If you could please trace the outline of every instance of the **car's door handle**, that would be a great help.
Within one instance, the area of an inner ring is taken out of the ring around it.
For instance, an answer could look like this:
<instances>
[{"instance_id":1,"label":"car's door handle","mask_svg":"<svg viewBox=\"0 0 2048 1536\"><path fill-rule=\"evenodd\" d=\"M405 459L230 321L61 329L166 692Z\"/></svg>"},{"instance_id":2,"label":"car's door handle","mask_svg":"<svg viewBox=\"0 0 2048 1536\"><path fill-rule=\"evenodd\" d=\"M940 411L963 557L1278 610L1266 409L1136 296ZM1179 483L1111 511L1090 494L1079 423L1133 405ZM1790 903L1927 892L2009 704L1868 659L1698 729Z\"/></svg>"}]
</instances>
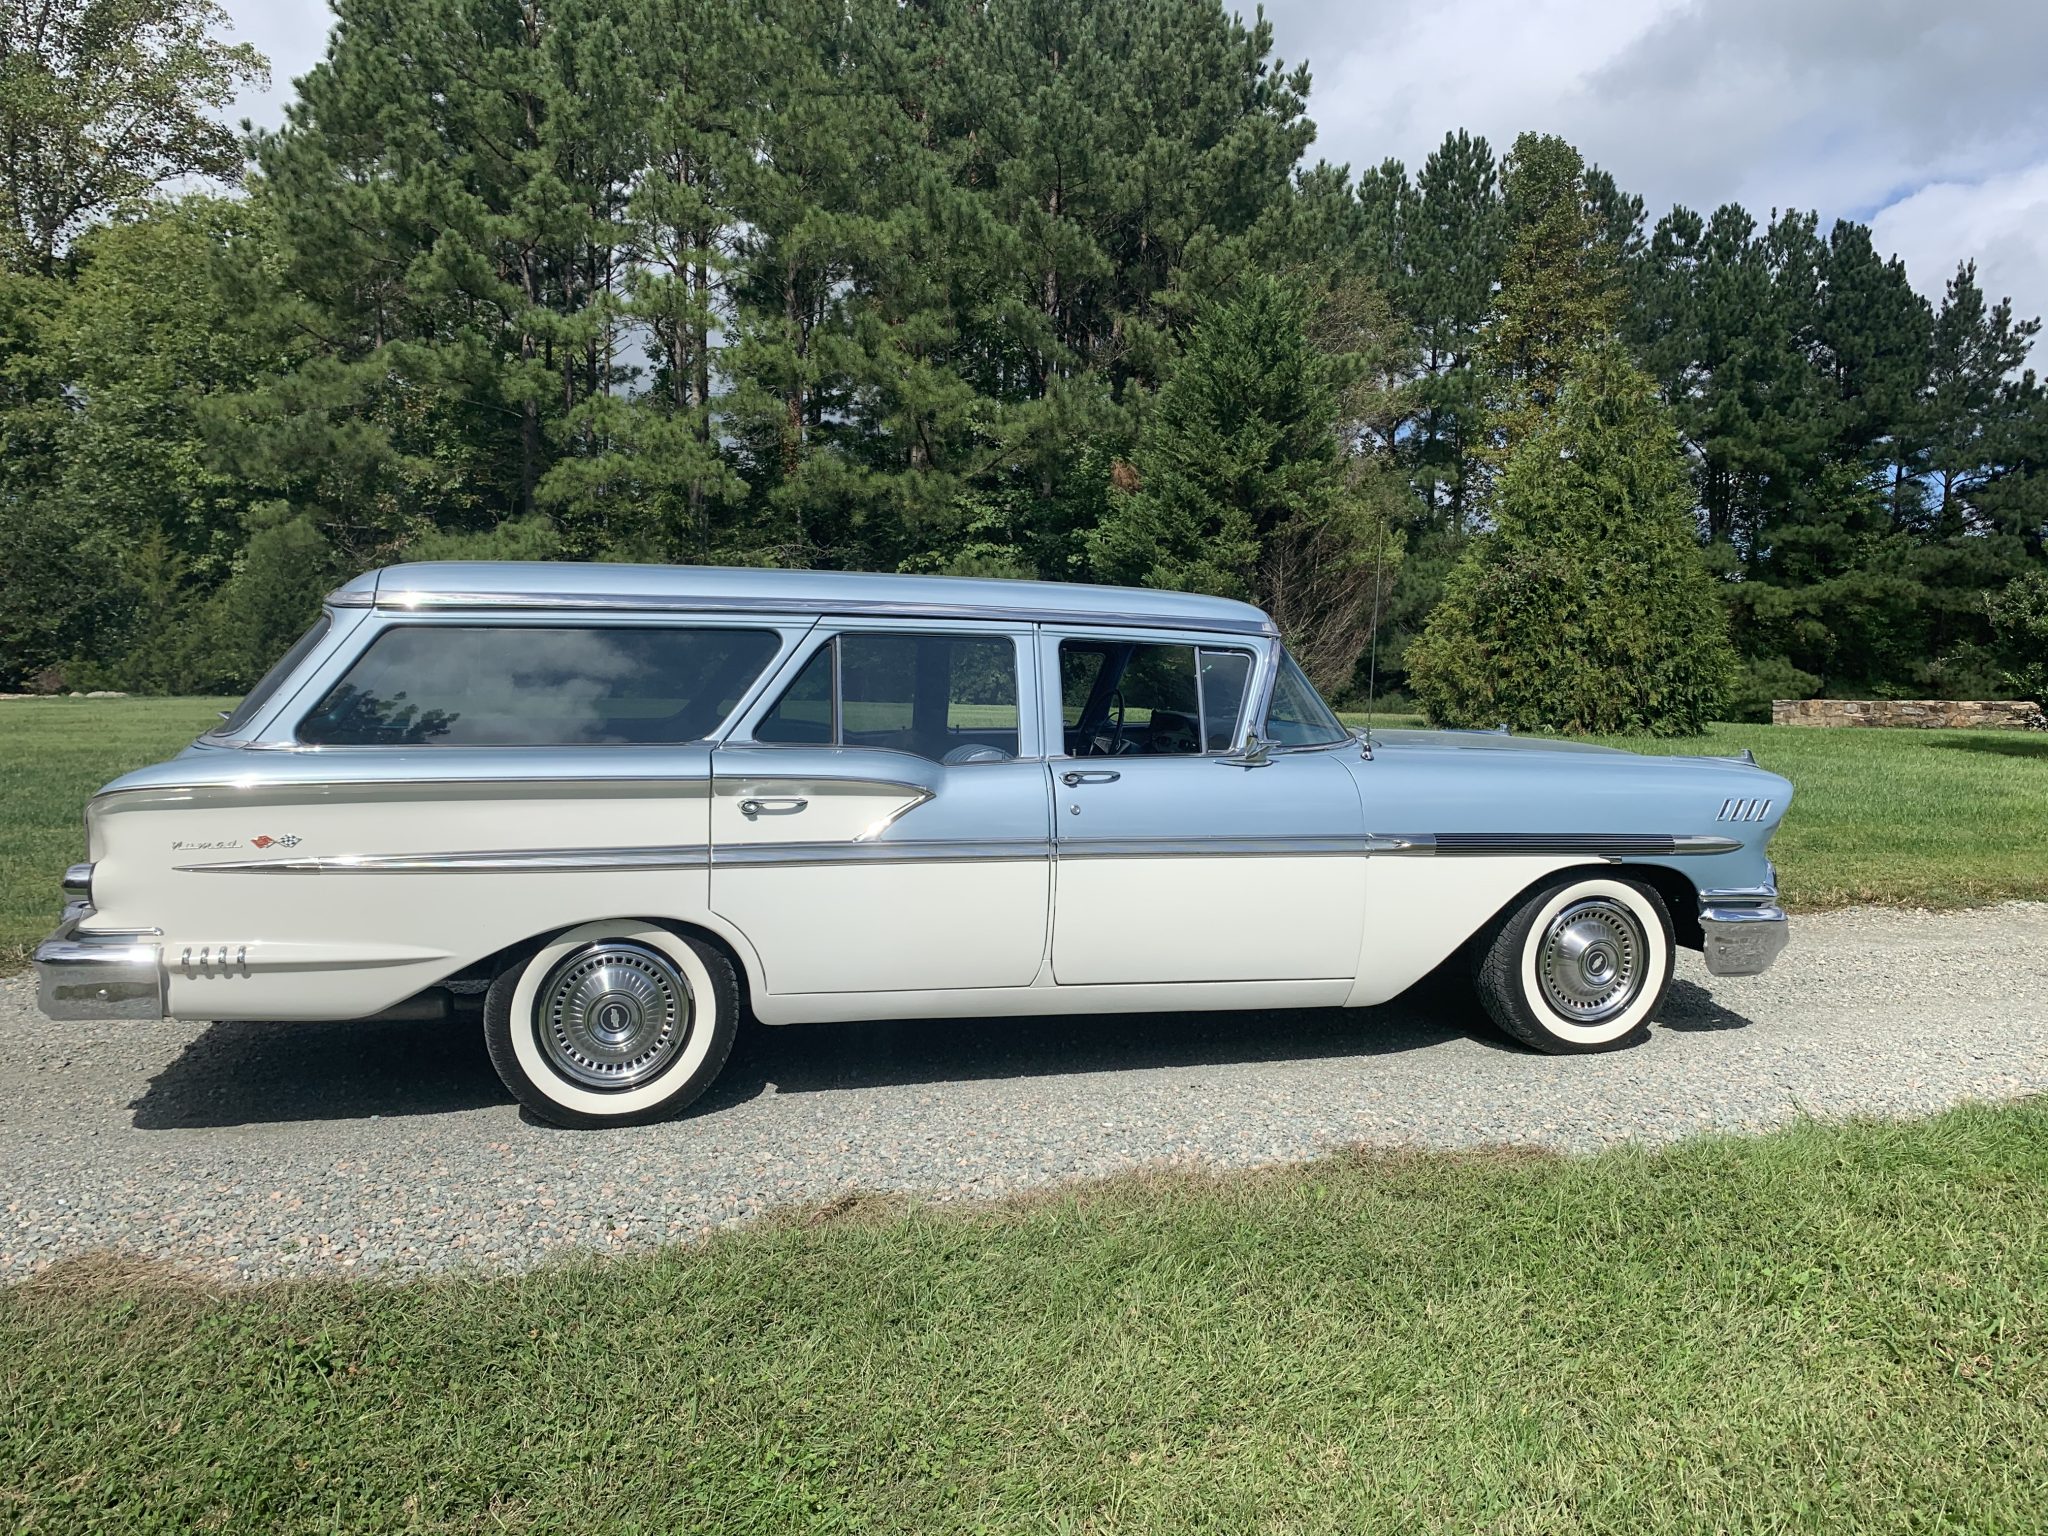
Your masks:
<instances>
[{"instance_id":1,"label":"car's door handle","mask_svg":"<svg viewBox=\"0 0 2048 1536\"><path fill-rule=\"evenodd\" d=\"M1112 770L1067 771L1062 776L1062 781L1068 788L1090 783L1110 783L1120 779L1120 773Z\"/></svg>"},{"instance_id":2,"label":"car's door handle","mask_svg":"<svg viewBox=\"0 0 2048 1536\"><path fill-rule=\"evenodd\" d=\"M750 821L762 815L791 815L804 811L809 803L807 799L799 797L763 797L742 799L739 804L740 813Z\"/></svg>"}]
</instances>

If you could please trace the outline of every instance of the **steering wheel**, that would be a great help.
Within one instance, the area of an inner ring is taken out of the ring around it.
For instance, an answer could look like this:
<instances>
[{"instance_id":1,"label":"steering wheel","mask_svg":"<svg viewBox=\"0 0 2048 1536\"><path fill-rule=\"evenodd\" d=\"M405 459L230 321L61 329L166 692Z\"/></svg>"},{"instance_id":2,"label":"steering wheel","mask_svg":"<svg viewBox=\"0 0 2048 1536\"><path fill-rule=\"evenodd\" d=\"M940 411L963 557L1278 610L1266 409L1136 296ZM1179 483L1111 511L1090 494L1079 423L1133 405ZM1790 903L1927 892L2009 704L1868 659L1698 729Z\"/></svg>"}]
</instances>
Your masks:
<instances>
[{"instance_id":1,"label":"steering wheel","mask_svg":"<svg viewBox=\"0 0 2048 1536\"><path fill-rule=\"evenodd\" d=\"M1099 750L1093 755L1123 755L1133 748L1124 740L1126 705L1120 688L1112 693L1109 704L1114 716L1113 725L1105 748L1103 735L1099 733L1093 738L1093 745Z\"/></svg>"}]
</instances>

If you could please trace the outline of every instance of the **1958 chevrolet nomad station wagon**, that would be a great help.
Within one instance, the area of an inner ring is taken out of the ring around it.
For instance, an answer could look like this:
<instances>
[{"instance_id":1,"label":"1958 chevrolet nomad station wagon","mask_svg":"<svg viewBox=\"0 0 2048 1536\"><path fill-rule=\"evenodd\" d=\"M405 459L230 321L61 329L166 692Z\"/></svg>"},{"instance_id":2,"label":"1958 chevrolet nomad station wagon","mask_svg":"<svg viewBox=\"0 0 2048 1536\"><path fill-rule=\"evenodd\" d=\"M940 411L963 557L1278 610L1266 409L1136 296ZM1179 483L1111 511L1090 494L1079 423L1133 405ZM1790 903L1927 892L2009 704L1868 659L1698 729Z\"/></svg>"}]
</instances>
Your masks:
<instances>
[{"instance_id":1,"label":"1958 chevrolet nomad station wagon","mask_svg":"<svg viewBox=\"0 0 2048 1536\"><path fill-rule=\"evenodd\" d=\"M1583 1053L1631 1041L1656 1014L1682 943L1721 976L1760 972L1786 942L1766 849L1792 788L1746 759L1652 756L1482 732L1349 732L1324 704L1255 607L1167 592L919 577L619 566L437 564L374 571L333 592L316 624L220 725L171 761L116 779L87 808L88 862L69 871L64 925L37 952L43 1010L53 1017L305 1020L447 1015L457 994L482 992L489 1052L511 1090L537 1115L562 1124L618 1124L670 1113L699 1095L725 1062L743 1006L767 1024L878 1018L1381 1004L1460 952L1496 1024L1538 1050Z\"/></svg>"}]
</instances>

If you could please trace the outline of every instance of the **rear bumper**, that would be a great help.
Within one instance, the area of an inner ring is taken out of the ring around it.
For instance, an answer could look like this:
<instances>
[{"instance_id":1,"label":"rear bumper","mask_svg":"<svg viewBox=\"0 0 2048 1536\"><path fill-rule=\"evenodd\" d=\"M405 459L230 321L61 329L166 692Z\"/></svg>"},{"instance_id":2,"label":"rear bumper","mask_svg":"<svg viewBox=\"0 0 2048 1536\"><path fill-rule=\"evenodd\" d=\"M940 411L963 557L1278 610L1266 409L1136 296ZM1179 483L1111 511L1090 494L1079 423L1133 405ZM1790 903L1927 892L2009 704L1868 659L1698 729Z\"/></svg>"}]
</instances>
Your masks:
<instances>
[{"instance_id":1,"label":"rear bumper","mask_svg":"<svg viewBox=\"0 0 2048 1536\"><path fill-rule=\"evenodd\" d=\"M35 950L39 1008L52 1020L157 1020L164 1017L164 981L161 945L150 941L158 935L133 932L81 932L78 927L92 911L82 905L67 912L64 923Z\"/></svg>"},{"instance_id":2,"label":"rear bumper","mask_svg":"<svg viewBox=\"0 0 2048 1536\"><path fill-rule=\"evenodd\" d=\"M1710 891L1701 893L1700 921L1703 937L1703 952L1708 972L1718 976L1742 976L1759 974L1768 968L1789 943L1789 922L1773 887L1765 887L1735 891Z\"/></svg>"}]
</instances>

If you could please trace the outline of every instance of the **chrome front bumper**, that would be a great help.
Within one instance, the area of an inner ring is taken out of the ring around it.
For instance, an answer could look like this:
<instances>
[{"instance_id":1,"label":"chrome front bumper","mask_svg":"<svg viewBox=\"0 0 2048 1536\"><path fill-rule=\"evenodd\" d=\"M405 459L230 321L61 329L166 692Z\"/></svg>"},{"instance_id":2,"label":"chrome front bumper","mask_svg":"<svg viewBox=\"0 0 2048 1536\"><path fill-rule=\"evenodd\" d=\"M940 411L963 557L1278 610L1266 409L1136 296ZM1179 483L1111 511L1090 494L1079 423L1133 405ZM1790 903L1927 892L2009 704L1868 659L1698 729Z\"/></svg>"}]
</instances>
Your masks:
<instances>
[{"instance_id":1,"label":"chrome front bumper","mask_svg":"<svg viewBox=\"0 0 2048 1536\"><path fill-rule=\"evenodd\" d=\"M1715 976L1742 976L1759 974L1768 968L1789 943L1789 921L1772 887L1736 891L1708 891L1701 894L1700 920L1703 937L1703 953L1708 971Z\"/></svg>"},{"instance_id":2,"label":"chrome front bumper","mask_svg":"<svg viewBox=\"0 0 2048 1536\"><path fill-rule=\"evenodd\" d=\"M33 953L38 979L38 1007L52 1020L157 1020L164 1017L164 980L160 945L148 941L156 935L131 932L84 933L77 930L92 909L81 906L68 910L61 926Z\"/></svg>"}]
</instances>

